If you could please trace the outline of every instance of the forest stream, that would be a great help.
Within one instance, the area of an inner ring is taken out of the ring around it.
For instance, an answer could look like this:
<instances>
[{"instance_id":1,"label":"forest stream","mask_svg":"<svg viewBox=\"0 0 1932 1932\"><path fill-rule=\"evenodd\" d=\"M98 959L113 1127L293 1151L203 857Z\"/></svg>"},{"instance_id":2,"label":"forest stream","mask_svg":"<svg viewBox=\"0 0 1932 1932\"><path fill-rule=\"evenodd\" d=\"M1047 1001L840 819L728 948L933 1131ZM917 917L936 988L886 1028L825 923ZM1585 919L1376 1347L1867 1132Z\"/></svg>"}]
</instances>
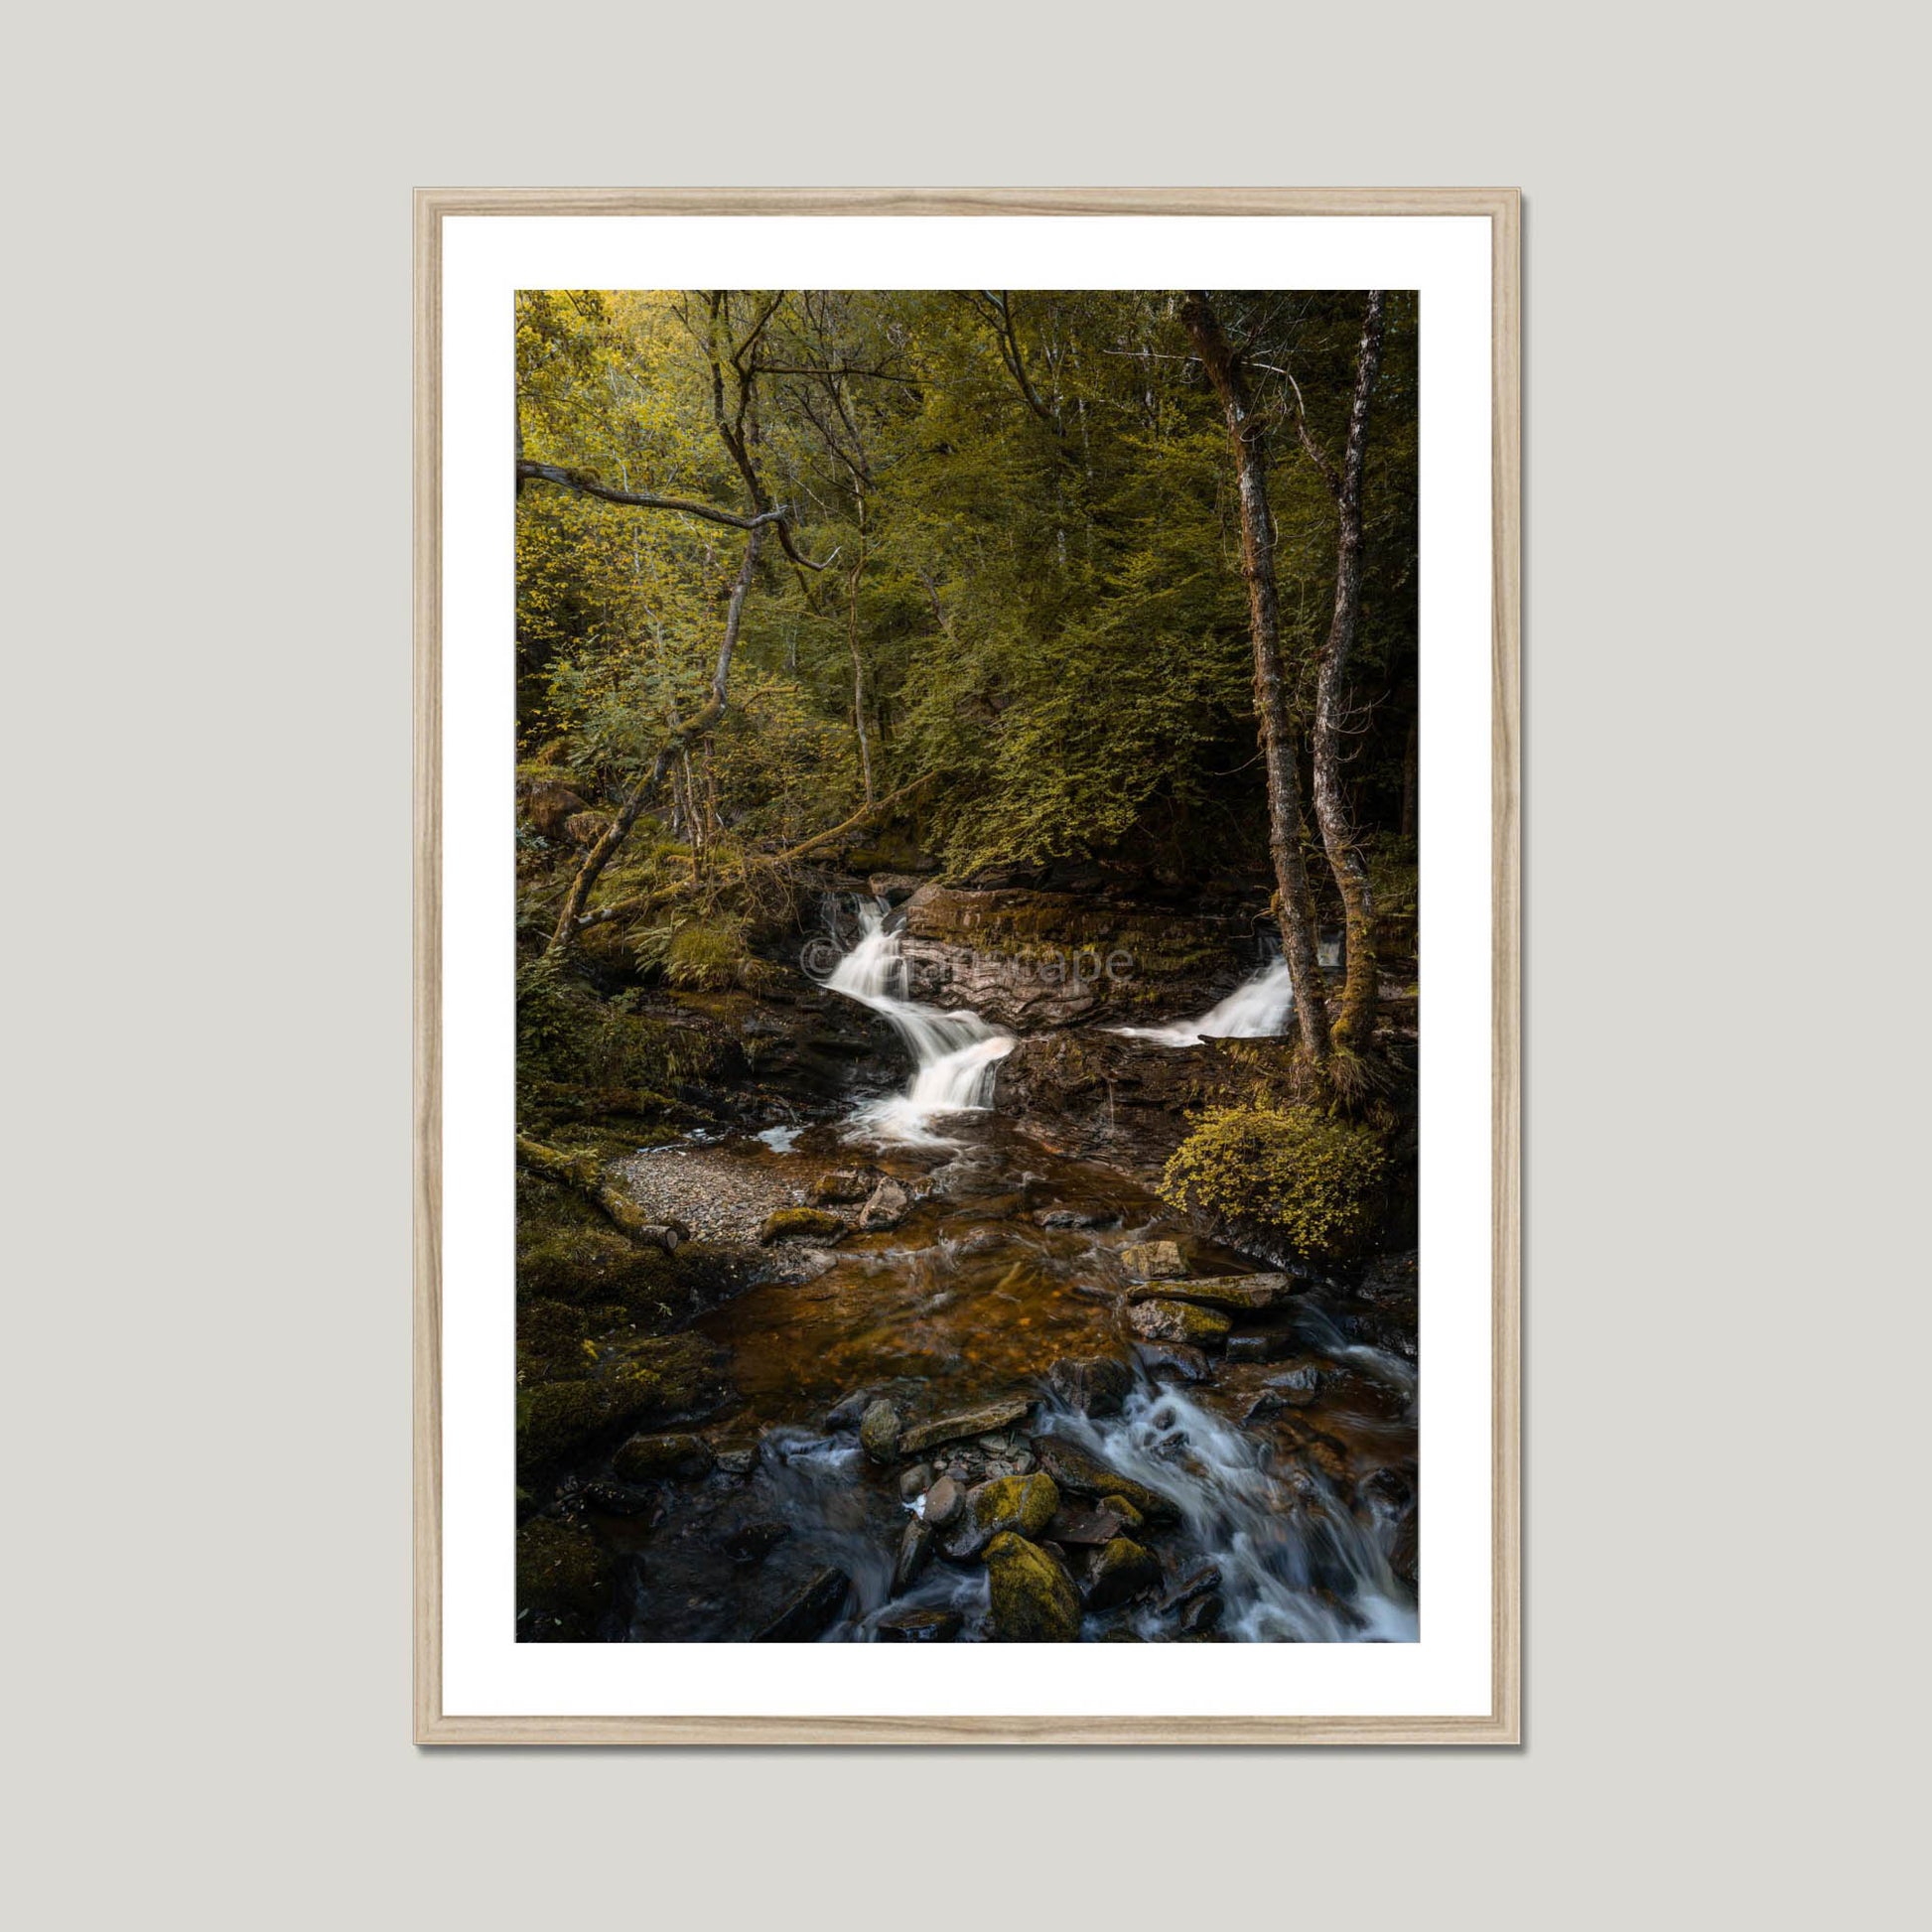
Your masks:
<instances>
[{"instance_id":1,"label":"forest stream","mask_svg":"<svg viewBox=\"0 0 1932 1932\"><path fill-rule=\"evenodd\" d=\"M856 1230L700 1317L694 1330L726 1354L738 1400L703 1480L662 1487L643 1511L589 1508L605 1545L632 1558L619 1617L627 1640L977 1640L988 1634L992 1543L1009 1523L1050 1547L1082 1588L1077 1635L1087 1640L1409 1641L1417 1635L1415 1564L1416 1370L1405 1280L1346 1289L1302 1267L1286 1274L1197 1235L1120 1171L1052 1152L1037 1130L993 1106L995 1076L1015 1037L964 1009L945 1011L906 999L898 930L884 906L868 904L828 989L884 1017L901 1043L910 1073L897 1092L852 1100L837 1119L705 1145L706 1173L740 1170L764 1197L866 1193ZM1132 1031L1178 1049L1213 1032L1275 1032L1287 1014L1283 972L1269 965L1199 1020ZM628 1170L641 1196L687 1148L642 1151ZM1212 1306L1218 1282L1255 1307L1229 1317Z\"/></svg>"},{"instance_id":2,"label":"forest stream","mask_svg":"<svg viewBox=\"0 0 1932 1932\"><path fill-rule=\"evenodd\" d=\"M1414 290L722 289L521 289L515 300L515 1634L524 1642L1414 1641L1419 1633L1418 1250L1421 1028L1420 310Z\"/></svg>"}]
</instances>

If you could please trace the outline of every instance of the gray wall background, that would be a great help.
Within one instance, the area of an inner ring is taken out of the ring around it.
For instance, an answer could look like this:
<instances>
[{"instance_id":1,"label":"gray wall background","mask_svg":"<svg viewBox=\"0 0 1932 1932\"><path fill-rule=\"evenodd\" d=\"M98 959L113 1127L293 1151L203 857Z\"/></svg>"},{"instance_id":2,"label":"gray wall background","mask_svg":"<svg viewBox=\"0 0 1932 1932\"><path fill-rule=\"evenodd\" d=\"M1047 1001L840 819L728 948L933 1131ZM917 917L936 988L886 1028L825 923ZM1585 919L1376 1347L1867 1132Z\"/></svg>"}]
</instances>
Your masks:
<instances>
[{"instance_id":1,"label":"gray wall background","mask_svg":"<svg viewBox=\"0 0 1932 1932\"><path fill-rule=\"evenodd\" d=\"M6 335L13 1059L10 1733L28 1923L785 1925L1019 1922L1774 1925L1889 1918L1903 1896L1924 1644L1924 1255L1905 1214L1923 1190L1922 607L1925 303L1919 15L1860 0L1827 11L1687 4L1341 8L906 7L242 7L39 10L14 28ZM1520 183L1527 192L1528 1739L1520 1753L419 1754L408 1744L409 190L414 183Z\"/></svg>"}]
</instances>

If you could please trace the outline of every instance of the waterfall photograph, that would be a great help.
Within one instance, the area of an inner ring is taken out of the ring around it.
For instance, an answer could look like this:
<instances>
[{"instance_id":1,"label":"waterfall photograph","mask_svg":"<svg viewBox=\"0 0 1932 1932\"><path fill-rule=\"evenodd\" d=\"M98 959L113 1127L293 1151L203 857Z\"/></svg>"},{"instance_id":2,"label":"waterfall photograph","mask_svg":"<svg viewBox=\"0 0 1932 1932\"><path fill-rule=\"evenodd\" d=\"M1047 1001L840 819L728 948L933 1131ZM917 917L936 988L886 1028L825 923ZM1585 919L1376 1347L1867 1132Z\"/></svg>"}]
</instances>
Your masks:
<instances>
[{"instance_id":1,"label":"waterfall photograph","mask_svg":"<svg viewBox=\"0 0 1932 1932\"><path fill-rule=\"evenodd\" d=\"M515 310L515 1622L522 1643L1415 1643L1420 1638L1418 298L1414 290L522 290Z\"/></svg>"}]
</instances>

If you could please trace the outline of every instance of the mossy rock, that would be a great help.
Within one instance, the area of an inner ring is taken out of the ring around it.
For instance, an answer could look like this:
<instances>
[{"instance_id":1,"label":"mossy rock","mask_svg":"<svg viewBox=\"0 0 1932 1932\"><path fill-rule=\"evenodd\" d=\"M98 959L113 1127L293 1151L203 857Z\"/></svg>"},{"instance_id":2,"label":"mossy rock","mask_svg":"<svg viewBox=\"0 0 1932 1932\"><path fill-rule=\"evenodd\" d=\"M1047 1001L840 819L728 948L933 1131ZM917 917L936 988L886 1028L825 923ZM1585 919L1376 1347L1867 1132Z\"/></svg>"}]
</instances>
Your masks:
<instances>
[{"instance_id":1,"label":"mossy rock","mask_svg":"<svg viewBox=\"0 0 1932 1932\"><path fill-rule=\"evenodd\" d=\"M610 1595L609 1564L603 1552L585 1531L539 1517L523 1525L516 1538L516 1584L518 1611L532 1617L568 1619L572 1624L589 1625L606 1606Z\"/></svg>"},{"instance_id":2,"label":"mossy rock","mask_svg":"<svg viewBox=\"0 0 1932 1932\"><path fill-rule=\"evenodd\" d=\"M1116 1607L1160 1584L1163 1575L1159 1561L1147 1549L1125 1536L1117 1536L1097 1551L1086 1578L1086 1607L1095 1611Z\"/></svg>"},{"instance_id":3,"label":"mossy rock","mask_svg":"<svg viewBox=\"0 0 1932 1932\"><path fill-rule=\"evenodd\" d=\"M659 1435L638 1435L625 1442L612 1458L612 1471L623 1481L633 1483L674 1478L693 1479L707 1474L713 1465L713 1452L703 1439L691 1434L678 1433Z\"/></svg>"},{"instance_id":4,"label":"mossy rock","mask_svg":"<svg viewBox=\"0 0 1932 1932\"><path fill-rule=\"evenodd\" d=\"M1059 1492L1049 1476L1035 1473L994 1479L966 1491L962 1525L954 1531L949 1548L952 1555L960 1557L975 1555L1002 1533L1013 1532L1029 1538L1038 1538L1059 1508Z\"/></svg>"},{"instance_id":5,"label":"mossy rock","mask_svg":"<svg viewBox=\"0 0 1932 1932\"><path fill-rule=\"evenodd\" d=\"M595 1366L596 1350L589 1340L589 1319L583 1310L555 1301L540 1301L519 1306L516 1315L516 1359L519 1384L530 1384L587 1377Z\"/></svg>"},{"instance_id":6,"label":"mossy rock","mask_svg":"<svg viewBox=\"0 0 1932 1932\"><path fill-rule=\"evenodd\" d=\"M859 1428L860 1441L866 1454L874 1461L882 1463L892 1461L899 1450L900 1419L897 1408L886 1399L878 1399L868 1405L861 1418Z\"/></svg>"},{"instance_id":7,"label":"mossy rock","mask_svg":"<svg viewBox=\"0 0 1932 1932\"><path fill-rule=\"evenodd\" d=\"M586 1449L607 1432L619 1428L688 1420L713 1412L724 1399L725 1387L709 1347L691 1335L624 1343L615 1361L590 1378L554 1381L520 1391L517 1400L517 1441L519 1468L538 1467Z\"/></svg>"},{"instance_id":8,"label":"mossy rock","mask_svg":"<svg viewBox=\"0 0 1932 1932\"><path fill-rule=\"evenodd\" d=\"M1066 1570L1052 1555L1011 1531L996 1536L984 1552L991 1586L987 1635L998 1642L1072 1642L1078 1639L1081 1613L1078 1593Z\"/></svg>"},{"instance_id":9,"label":"mossy rock","mask_svg":"<svg viewBox=\"0 0 1932 1932\"><path fill-rule=\"evenodd\" d=\"M1135 1304L1128 1311L1129 1323L1135 1333L1146 1339L1206 1348L1224 1340L1232 1326L1232 1317L1224 1312L1180 1301L1150 1300Z\"/></svg>"},{"instance_id":10,"label":"mossy rock","mask_svg":"<svg viewBox=\"0 0 1932 1932\"><path fill-rule=\"evenodd\" d=\"M823 1209L808 1207L790 1207L775 1211L766 1218L759 1230L759 1241L766 1245L781 1239L799 1237L836 1241L847 1231L845 1222L837 1215Z\"/></svg>"},{"instance_id":11,"label":"mossy rock","mask_svg":"<svg viewBox=\"0 0 1932 1932\"><path fill-rule=\"evenodd\" d=\"M607 1222L573 1224L547 1217L518 1227L517 1290L521 1302L551 1301L598 1309L621 1307L632 1320L661 1331L731 1298L751 1285L755 1270L755 1255L735 1244L687 1242L669 1256L654 1246L634 1243Z\"/></svg>"},{"instance_id":12,"label":"mossy rock","mask_svg":"<svg viewBox=\"0 0 1932 1932\"><path fill-rule=\"evenodd\" d=\"M1031 1439L1030 1447L1041 1469L1052 1478L1060 1490L1101 1500L1121 1498L1131 1503L1148 1522L1159 1524L1177 1522L1180 1514L1176 1505L1160 1491L1137 1481L1061 1437L1041 1434Z\"/></svg>"}]
</instances>

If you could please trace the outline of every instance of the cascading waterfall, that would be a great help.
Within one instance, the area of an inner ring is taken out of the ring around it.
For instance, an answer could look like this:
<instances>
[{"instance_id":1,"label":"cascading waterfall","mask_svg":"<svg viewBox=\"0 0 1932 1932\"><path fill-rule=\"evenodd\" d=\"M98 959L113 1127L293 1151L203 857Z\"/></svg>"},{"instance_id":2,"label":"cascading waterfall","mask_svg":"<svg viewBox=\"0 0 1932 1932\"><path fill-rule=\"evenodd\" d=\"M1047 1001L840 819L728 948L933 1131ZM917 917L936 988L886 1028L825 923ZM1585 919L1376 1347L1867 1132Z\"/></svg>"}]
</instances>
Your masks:
<instances>
[{"instance_id":1,"label":"cascading waterfall","mask_svg":"<svg viewBox=\"0 0 1932 1932\"><path fill-rule=\"evenodd\" d=\"M1119 1027L1112 1032L1170 1046L1192 1046L1204 1038L1266 1037L1280 1033L1293 1007L1293 990L1287 962L1279 958L1200 1017L1160 1027Z\"/></svg>"},{"instance_id":2,"label":"cascading waterfall","mask_svg":"<svg viewBox=\"0 0 1932 1932\"><path fill-rule=\"evenodd\" d=\"M902 928L888 926L884 908L877 904L860 906L861 938L839 962L826 984L834 990L882 1014L901 1036L916 1068L907 1092L860 1109L854 1118L883 1139L913 1144L943 1144L943 1137L931 1132L930 1121L943 1114L985 1110L990 1104L995 1066L1017 1043L1012 1035L995 1029L970 1010L943 1011L904 999L905 967L902 952Z\"/></svg>"}]
</instances>

